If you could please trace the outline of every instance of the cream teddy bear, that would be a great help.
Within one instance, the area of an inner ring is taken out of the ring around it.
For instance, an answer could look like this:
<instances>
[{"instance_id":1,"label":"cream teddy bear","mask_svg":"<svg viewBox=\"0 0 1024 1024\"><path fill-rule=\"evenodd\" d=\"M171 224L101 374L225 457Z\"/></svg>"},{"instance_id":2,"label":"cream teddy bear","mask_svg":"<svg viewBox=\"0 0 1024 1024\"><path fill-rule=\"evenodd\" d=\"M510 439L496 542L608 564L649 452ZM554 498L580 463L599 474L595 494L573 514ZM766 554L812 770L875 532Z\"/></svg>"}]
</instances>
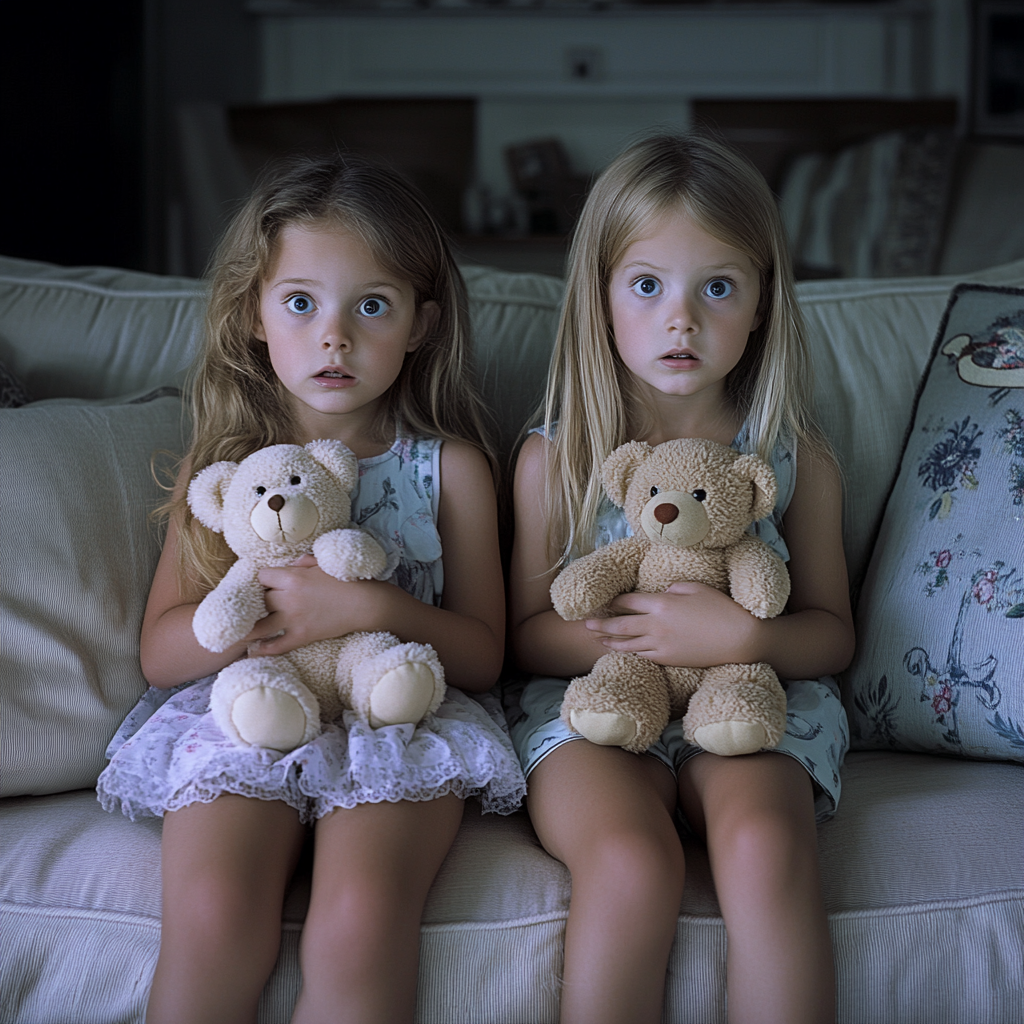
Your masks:
<instances>
[{"instance_id":1,"label":"cream teddy bear","mask_svg":"<svg viewBox=\"0 0 1024 1024\"><path fill-rule=\"evenodd\" d=\"M610 501L623 508L634 535L612 543L570 563L551 584L554 608L566 621L602 616L613 597L631 591L657 594L678 580L704 583L725 592L759 619L771 618L783 611L791 587L785 565L766 543L748 534L747 526L771 513L777 496L772 468L761 459L704 439L683 439L654 446L632 441L613 451L601 468L604 486ZM565 695L561 717L572 730L595 742L641 752L657 739L670 719L683 714L684 738L715 754L738 755L777 745L786 727L786 698L774 670L767 664L730 664L698 669L663 666L635 654L612 652L600 658L589 675L573 680Z\"/></svg>"},{"instance_id":2,"label":"cream teddy bear","mask_svg":"<svg viewBox=\"0 0 1024 1024\"><path fill-rule=\"evenodd\" d=\"M311 551L322 570L341 580L382 579L389 575L386 554L378 542L351 522L351 492L358 479L358 463L352 452L339 441L317 440L304 446L276 445L257 451L239 463L225 461L212 464L196 475L187 491L190 508L203 525L222 534L238 560L196 609L192 627L201 646L220 653L246 636L267 612L258 575L260 568L285 566ZM428 645L401 642L389 632L360 632L316 642L279 656L241 658L221 671L211 692L211 709L219 726L235 743L289 751L319 735L322 721L332 721L349 707L372 726L416 722L439 707L445 694L444 672L434 650Z\"/></svg>"}]
</instances>

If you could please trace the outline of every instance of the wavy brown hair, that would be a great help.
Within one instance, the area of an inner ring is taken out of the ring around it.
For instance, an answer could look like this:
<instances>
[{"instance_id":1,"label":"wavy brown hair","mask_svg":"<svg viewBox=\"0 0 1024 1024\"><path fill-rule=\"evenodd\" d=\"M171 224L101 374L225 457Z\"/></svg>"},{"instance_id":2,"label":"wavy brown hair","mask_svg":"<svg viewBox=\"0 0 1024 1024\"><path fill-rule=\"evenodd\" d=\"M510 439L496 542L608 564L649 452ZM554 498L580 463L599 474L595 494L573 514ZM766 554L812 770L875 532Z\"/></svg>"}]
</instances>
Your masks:
<instances>
[{"instance_id":1,"label":"wavy brown hair","mask_svg":"<svg viewBox=\"0 0 1024 1024\"><path fill-rule=\"evenodd\" d=\"M319 158L299 157L270 167L257 182L248 200L235 216L211 259L204 341L191 376L189 390L194 435L186 458L192 475L218 460L238 461L264 446L292 442L295 434L284 388L271 367L267 346L252 335L258 320L261 285L273 268L281 229L287 224L336 224L357 234L383 269L412 284L417 306L432 299L441 310L431 330L418 347L406 356L400 374L385 396L374 428L381 441L391 440L398 424L416 434L466 442L480 449L495 466L487 419L473 380L468 332L468 305L465 287L444 234L417 190L394 170L348 155ZM193 518L182 494L165 508L180 524L180 573L203 590L213 586L234 559L220 535L207 530Z\"/></svg>"},{"instance_id":2,"label":"wavy brown hair","mask_svg":"<svg viewBox=\"0 0 1024 1024\"><path fill-rule=\"evenodd\" d=\"M811 377L802 317L795 296L785 235L774 197L760 173L741 154L706 134L693 132L680 135L656 135L639 141L620 154L597 179L584 205L569 254L566 295L551 363L543 412L544 432L554 441L549 451L546 498L551 546L560 564L592 549L595 524L603 497L599 468L610 452L646 429L649 413L632 376L619 357L612 338L607 294L610 277L631 244L651 233L662 216L681 209L705 231L748 256L759 272L761 321L750 337L743 355L726 380L727 394L748 425L754 451L768 459L781 435L813 452L827 452L827 446L810 418Z\"/></svg>"}]
</instances>

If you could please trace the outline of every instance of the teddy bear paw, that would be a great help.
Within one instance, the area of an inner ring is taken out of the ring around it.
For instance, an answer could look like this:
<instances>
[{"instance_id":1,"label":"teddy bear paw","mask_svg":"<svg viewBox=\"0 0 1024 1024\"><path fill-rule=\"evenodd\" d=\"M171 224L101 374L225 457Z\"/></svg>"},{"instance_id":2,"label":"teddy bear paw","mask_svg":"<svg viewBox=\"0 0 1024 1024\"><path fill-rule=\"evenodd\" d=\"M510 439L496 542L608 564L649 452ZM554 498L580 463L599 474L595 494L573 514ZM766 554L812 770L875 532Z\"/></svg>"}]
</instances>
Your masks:
<instances>
[{"instance_id":1,"label":"teddy bear paw","mask_svg":"<svg viewBox=\"0 0 1024 1024\"><path fill-rule=\"evenodd\" d=\"M301 745L304 740L307 723L306 713L296 698L290 694L274 688L258 687L243 692L235 699L230 712L231 720L239 736L246 744L287 752Z\"/></svg>"},{"instance_id":2,"label":"teddy bear paw","mask_svg":"<svg viewBox=\"0 0 1024 1024\"><path fill-rule=\"evenodd\" d=\"M429 709L435 693L435 675L430 665L420 662L406 662L390 670L381 677L370 695L369 720L373 728L397 724L419 722Z\"/></svg>"},{"instance_id":3,"label":"teddy bear paw","mask_svg":"<svg viewBox=\"0 0 1024 1024\"><path fill-rule=\"evenodd\" d=\"M695 743L706 751L723 756L734 756L756 752L768 745L766 732L763 726L757 722L737 721L724 721L703 726L696 729L693 735Z\"/></svg>"},{"instance_id":4,"label":"teddy bear paw","mask_svg":"<svg viewBox=\"0 0 1024 1024\"><path fill-rule=\"evenodd\" d=\"M614 712L601 712L585 710L571 710L570 721L574 729L591 742L599 745L618 746L625 746L631 742L637 734L637 723L630 717Z\"/></svg>"}]
</instances>

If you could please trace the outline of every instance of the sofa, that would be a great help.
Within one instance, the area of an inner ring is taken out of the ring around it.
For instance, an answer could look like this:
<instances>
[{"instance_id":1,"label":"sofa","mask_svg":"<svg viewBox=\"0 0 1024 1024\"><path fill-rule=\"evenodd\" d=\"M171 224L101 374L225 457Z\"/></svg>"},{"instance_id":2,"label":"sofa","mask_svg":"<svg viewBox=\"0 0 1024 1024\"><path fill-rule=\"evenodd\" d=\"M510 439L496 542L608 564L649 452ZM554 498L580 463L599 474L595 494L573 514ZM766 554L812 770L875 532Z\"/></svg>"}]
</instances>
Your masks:
<instances>
[{"instance_id":1,"label":"sofa","mask_svg":"<svg viewBox=\"0 0 1024 1024\"><path fill-rule=\"evenodd\" d=\"M160 475L187 433L177 392L200 331L203 291L199 282L100 268L71 268L0 258L0 364L32 402L0 411L0 599L0 1023L7 1024L124 1024L141 1021L160 942L160 820L132 821L100 810L92 787L104 764L104 745L145 686L138 664L138 629L160 538L148 514L161 498ZM839 813L819 827L820 856L837 972L837 1017L843 1024L1011 1024L1024 1019L1024 766L1014 761L942 756L896 749L861 749L846 756ZM508 817L486 815L470 800L458 837L431 891L423 919L417 1020L426 1024L548 1024L558 1019L561 952L571 884L566 869L543 851L523 810ZM951 288L959 279L1024 287L1024 260L960 278L942 277L804 282L797 289L812 340L820 415L842 463L846 484L845 544L852 584L859 589L897 469L917 390ZM539 394L557 319L562 284L555 278L466 267L479 373L508 451ZM725 1022L726 937L703 847L684 837L688 871L665 989L665 1022ZM308 863L303 863L286 898L280 958L259 1006L261 1024L285 1024L300 985L297 948L309 891Z\"/></svg>"}]
</instances>

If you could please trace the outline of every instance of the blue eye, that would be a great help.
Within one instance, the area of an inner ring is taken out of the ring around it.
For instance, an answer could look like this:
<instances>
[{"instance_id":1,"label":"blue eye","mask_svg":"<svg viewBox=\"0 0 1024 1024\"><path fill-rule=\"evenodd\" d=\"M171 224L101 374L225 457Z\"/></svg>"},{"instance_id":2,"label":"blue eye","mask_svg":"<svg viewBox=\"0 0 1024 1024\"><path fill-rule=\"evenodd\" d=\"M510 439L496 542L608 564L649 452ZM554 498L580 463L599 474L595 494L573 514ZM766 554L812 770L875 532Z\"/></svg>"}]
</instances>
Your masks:
<instances>
[{"instance_id":1,"label":"blue eye","mask_svg":"<svg viewBox=\"0 0 1024 1024\"><path fill-rule=\"evenodd\" d=\"M357 309L361 315L371 318L377 318L385 314L388 310L389 306L383 299L376 297L370 297L361 301Z\"/></svg>"},{"instance_id":2,"label":"blue eye","mask_svg":"<svg viewBox=\"0 0 1024 1024\"><path fill-rule=\"evenodd\" d=\"M305 314L311 312L314 307L312 299L307 295L301 293L290 296L285 303L286 308L292 312L298 314Z\"/></svg>"},{"instance_id":3,"label":"blue eye","mask_svg":"<svg viewBox=\"0 0 1024 1024\"><path fill-rule=\"evenodd\" d=\"M714 279L705 286L704 292L710 297L716 299L722 299L727 297L733 292L733 286L731 282L725 279Z\"/></svg>"},{"instance_id":4,"label":"blue eye","mask_svg":"<svg viewBox=\"0 0 1024 1024\"><path fill-rule=\"evenodd\" d=\"M655 296L661 293L662 289L659 281L652 277L642 277L632 284L631 289L634 293L642 297L650 297Z\"/></svg>"}]
</instances>

